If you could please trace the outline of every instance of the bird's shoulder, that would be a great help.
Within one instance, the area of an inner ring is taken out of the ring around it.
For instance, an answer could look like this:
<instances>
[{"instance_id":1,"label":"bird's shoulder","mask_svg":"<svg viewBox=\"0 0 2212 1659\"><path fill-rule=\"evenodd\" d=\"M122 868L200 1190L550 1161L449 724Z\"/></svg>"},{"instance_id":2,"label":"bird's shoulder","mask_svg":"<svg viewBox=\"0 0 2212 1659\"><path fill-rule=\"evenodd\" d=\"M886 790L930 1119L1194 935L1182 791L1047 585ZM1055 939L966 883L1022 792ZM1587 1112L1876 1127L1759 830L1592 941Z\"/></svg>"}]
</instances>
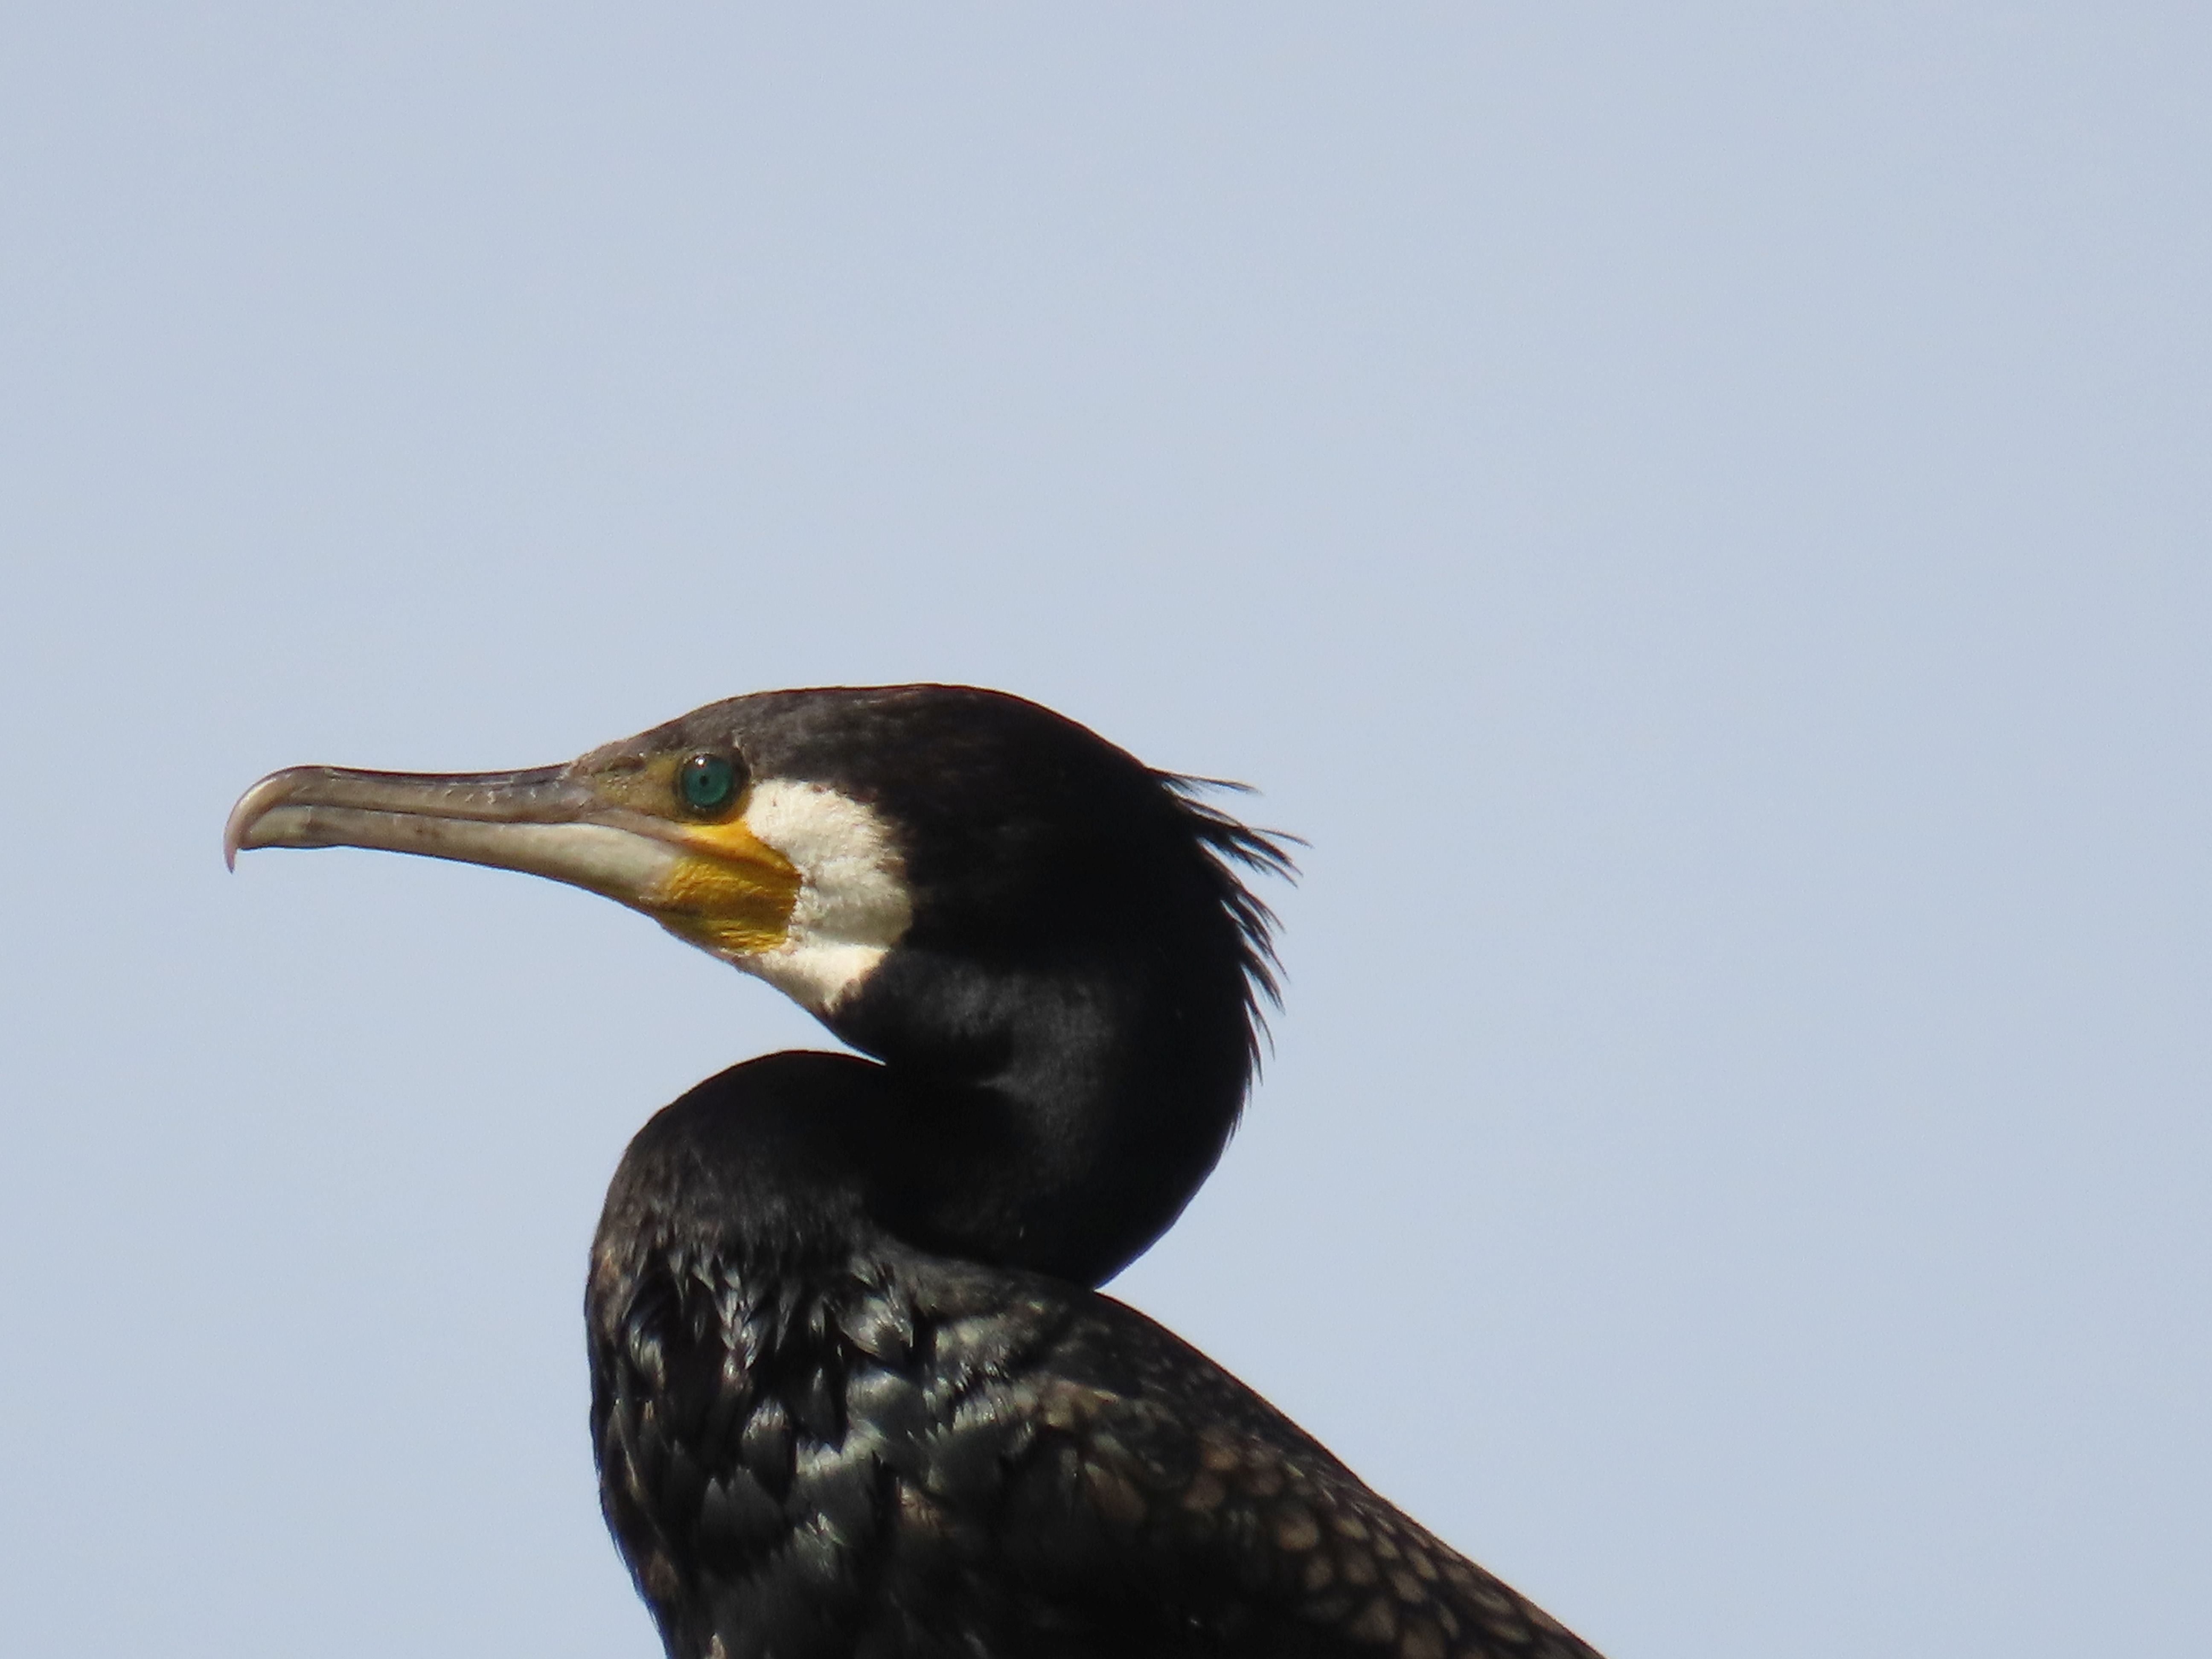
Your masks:
<instances>
[{"instance_id":1,"label":"bird's shoulder","mask_svg":"<svg viewBox=\"0 0 2212 1659\"><path fill-rule=\"evenodd\" d=\"M1172 1607L1220 1653L1396 1655L1407 1659L1512 1655L1565 1659L1592 1651L1547 1615L1371 1491L1325 1448L1223 1368L1141 1313L1103 1296L1084 1297L1022 1382L1038 1439L1022 1474L1041 1524L1013 1530L1049 1562L1059 1534L1078 1541L1071 1570L1113 1559L1146 1599Z\"/></svg>"},{"instance_id":2,"label":"bird's shoulder","mask_svg":"<svg viewBox=\"0 0 2212 1659\"><path fill-rule=\"evenodd\" d=\"M892 1250L810 1275L695 1273L686 1286L643 1287L616 1343L595 1342L595 1409L608 1513L678 1653L866 1652L885 1654L1275 1656L1584 1656L1589 1651L1543 1613L1373 1493L1324 1449L1220 1367L1133 1308L1058 1281Z\"/></svg>"}]
</instances>

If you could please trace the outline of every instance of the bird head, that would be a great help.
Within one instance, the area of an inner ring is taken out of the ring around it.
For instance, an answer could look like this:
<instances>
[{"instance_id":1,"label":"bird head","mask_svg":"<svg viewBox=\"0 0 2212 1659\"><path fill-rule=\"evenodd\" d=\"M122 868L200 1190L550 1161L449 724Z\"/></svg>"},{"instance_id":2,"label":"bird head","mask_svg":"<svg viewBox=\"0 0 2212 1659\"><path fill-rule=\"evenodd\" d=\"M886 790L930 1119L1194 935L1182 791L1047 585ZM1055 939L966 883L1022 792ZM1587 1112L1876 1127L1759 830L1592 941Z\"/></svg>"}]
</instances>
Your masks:
<instances>
[{"instance_id":1,"label":"bird head","mask_svg":"<svg viewBox=\"0 0 2212 1659\"><path fill-rule=\"evenodd\" d=\"M506 773L419 775L300 766L270 775L246 792L226 826L226 856L258 848L368 847L519 870L590 890L644 914L680 939L783 990L854 1047L939 1091L969 1091L1000 1103L1015 1130L1053 1146L1065 1170L1026 1172L1041 1192L1074 1188L1111 1141L1144 1243L1179 1209L1227 1139L1249 1077L1261 999L1273 995L1267 911L1239 879L1239 869L1287 870L1279 846L1196 799L1189 781L1154 771L1078 724L1020 698L971 688L927 685L767 692L718 702L561 765Z\"/></svg>"}]
</instances>

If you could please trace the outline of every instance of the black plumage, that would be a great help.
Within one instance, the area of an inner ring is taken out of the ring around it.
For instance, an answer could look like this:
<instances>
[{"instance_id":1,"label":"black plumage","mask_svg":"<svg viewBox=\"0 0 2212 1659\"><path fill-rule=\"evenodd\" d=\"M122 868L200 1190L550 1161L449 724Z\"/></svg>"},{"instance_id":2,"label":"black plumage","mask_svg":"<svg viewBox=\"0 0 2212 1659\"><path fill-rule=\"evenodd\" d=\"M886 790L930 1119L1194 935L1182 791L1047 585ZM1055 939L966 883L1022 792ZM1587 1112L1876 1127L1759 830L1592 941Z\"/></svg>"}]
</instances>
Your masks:
<instances>
[{"instance_id":1,"label":"black plumage","mask_svg":"<svg viewBox=\"0 0 2212 1659\"><path fill-rule=\"evenodd\" d=\"M1146 1249L1174 1218L1217 1162L1241 1112L1255 1054L1260 1002L1273 995L1266 907L1237 879L1236 868L1286 869L1278 845L1198 799L1200 785L1153 771L1078 724L1025 700L968 688L932 686L760 694L708 708L633 741L639 754L729 744L754 775L818 783L880 810L896 828L913 921L878 969L821 1018L840 1038L890 1066L912 1107L897 1122L905 1180L886 1198L909 1242L971 1260L1018 1264L1086 1284L1102 1282Z\"/></svg>"},{"instance_id":2,"label":"black plumage","mask_svg":"<svg viewBox=\"0 0 2212 1659\"><path fill-rule=\"evenodd\" d=\"M587 1304L594 1432L607 1517L674 1656L799 1659L826 1655L1127 1659L1130 1656L1584 1656L1589 1648L1368 1490L1320 1445L1212 1362L1123 1304L1050 1275L975 1264L919 1250L879 1224L872 1195L908 1103L882 1069L846 1056L786 1053L732 1068L665 1110L635 1139L614 1182L592 1253Z\"/></svg>"},{"instance_id":3,"label":"black plumage","mask_svg":"<svg viewBox=\"0 0 2212 1659\"><path fill-rule=\"evenodd\" d=\"M1287 868L1279 847L1074 723L1023 700L966 688L926 686L765 693L716 704L556 769L446 778L297 768L258 783L232 814L229 847L365 845L526 869L602 891L797 997L861 1054L780 1054L723 1073L659 1115L636 1136L614 1180L592 1249L587 1297L594 1442L607 1520L674 1659L1109 1659L1377 1655L1589 1656L1582 1643L1367 1490L1324 1449L1206 1358L1095 1288L1158 1237L1211 1171L1237 1119L1254 1065L1260 1005L1273 994L1267 914L1239 873Z\"/></svg>"}]
</instances>

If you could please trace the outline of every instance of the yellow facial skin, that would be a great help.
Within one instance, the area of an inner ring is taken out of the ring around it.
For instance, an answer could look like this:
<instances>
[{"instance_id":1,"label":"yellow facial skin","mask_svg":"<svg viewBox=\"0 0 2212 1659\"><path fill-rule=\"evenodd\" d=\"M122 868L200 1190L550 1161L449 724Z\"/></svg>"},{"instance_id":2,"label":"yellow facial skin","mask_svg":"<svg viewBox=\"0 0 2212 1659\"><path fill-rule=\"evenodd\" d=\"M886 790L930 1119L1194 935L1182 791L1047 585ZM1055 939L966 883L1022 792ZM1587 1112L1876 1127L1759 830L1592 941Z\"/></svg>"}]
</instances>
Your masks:
<instances>
[{"instance_id":1,"label":"yellow facial skin","mask_svg":"<svg viewBox=\"0 0 2212 1659\"><path fill-rule=\"evenodd\" d=\"M770 951L784 941L802 884L799 872L782 855L754 836L742 816L742 798L738 814L720 823L675 826L680 844L691 850L677 860L646 907L663 926L709 952L730 959Z\"/></svg>"},{"instance_id":2,"label":"yellow facial skin","mask_svg":"<svg viewBox=\"0 0 2212 1659\"><path fill-rule=\"evenodd\" d=\"M242 848L350 846L400 851L523 871L593 890L646 914L687 941L730 962L772 951L786 941L803 881L792 862L754 834L744 818L752 789L742 787L719 816L702 820L686 811L678 790L678 774L692 751L653 755L594 756L557 771L463 776L375 773L308 767L273 774L241 797L225 832L227 857Z\"/></svg>"}]
</instances>

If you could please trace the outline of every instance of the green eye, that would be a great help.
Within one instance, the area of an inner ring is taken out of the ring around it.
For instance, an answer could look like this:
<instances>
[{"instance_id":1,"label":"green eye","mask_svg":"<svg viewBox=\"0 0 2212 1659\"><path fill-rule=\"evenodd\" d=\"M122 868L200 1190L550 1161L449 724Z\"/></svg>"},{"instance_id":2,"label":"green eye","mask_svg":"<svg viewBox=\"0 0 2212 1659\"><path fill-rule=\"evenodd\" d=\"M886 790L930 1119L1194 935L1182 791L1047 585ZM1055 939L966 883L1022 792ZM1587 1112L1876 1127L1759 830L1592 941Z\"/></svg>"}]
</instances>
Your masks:
<instances>
[{"instance_id":1,"label":"green eye","mask_svg":"<svg viewBox=\"0 0 2212 1659\"><path fill-rule=\"evenodd\" d=\"M711 813L728 805L737 792L737 769L730 758L718 754L700 754L685 760L678 773L678 790L684 805L695 812Z\"/></svg>"}]
</instances>

